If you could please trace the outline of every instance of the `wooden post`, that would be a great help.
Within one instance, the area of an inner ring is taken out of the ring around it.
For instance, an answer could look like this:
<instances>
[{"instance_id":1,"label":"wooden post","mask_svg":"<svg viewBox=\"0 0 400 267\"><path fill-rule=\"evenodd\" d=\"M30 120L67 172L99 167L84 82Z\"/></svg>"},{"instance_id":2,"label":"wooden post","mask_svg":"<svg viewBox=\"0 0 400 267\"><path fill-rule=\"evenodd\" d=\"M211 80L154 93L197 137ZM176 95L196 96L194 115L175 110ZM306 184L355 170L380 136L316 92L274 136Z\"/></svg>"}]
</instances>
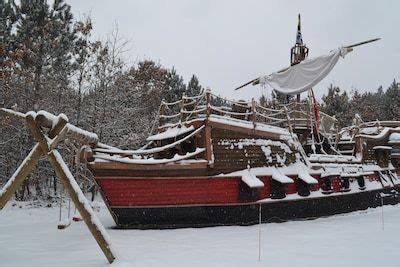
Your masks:
<instances>
[{"instance_id":1,"label":"wooden post","mask_svg":"<svg viewBox=\"0 0 400 267\"><path fill-rule=\"evenodd\" d=\"M4 207L9 200L36 165L43 153L39 146L38 142L20 165L20 166L6 184L0 191L0 209L4 208ZM60 135L59 135L63 128L67 124L67 120L60 116L57 123L49 132L49 137L52 138L56 137L52 143L52 147L55 147L59 141L61 141ZM25 116L26 115L22 114L23 118L25 121Z\"/></svg>"},{"instance_id":2,"label":"wooden post","mask_svg":"<svg viewBox=\"0 0 400 267\"><path fill-rule=\"evenodd\" d=\"M110 248L110 246L105 235L105 230L99 222L98 224L98 219L91 208L89 203L85 197L81 197L83 194L69 170L64 168L65 163L57 150L51 150L45 137L37 125L32 115L28 114L26 117L26 121L28 126L31 130L35 140L37 141L43 154L46 154L49 161L58 176L62 182L65 188L85 222L95 239L110 263L112 263L115 258Z\"/></svg>"},{"instance_id":3,"label":"wooden post","mask_svg":"<svg viewBox=\"0 0 400 267\"><path fill-rule=\"evenodd\" d=\"M293 133L293 131L291 123L290 117L288 113L287 107L285 106L283 107L286 114L287 121L289 130L292 135Z\"/></svg>"},{"instance_id":4,"label":"wooden post","mask_svg":"<svg viewBox=\"0 0 400 267\"><path fill-rule=\"evenodd\" d=\"M210 163L212 160L212 152L211 135L211 127L208 125L207 124L204 130L205 132L205 138L206 156L206 160ZM208 122L205 123L208 124Z\"/></svg>"},{"instance_id":5,"label":"wooden post","mask_svg":"<svg viewBox=\"0 0 400 267\"><path fill-rule=\"evenodd\" d=\"M252 98L252 103L251 107L252 117L253 126L253 130L255 130L256 126L256 102L254 98Z\"/></svg>"},{"instance_id":6,"label":"wooden post","mask_svg":"<svg viewBox=\"0 0 400 267\"><path fill-rule=\"evenodd\" d=\"M360 135L360 125L361 123L358 117L356 117L355 122L356 125L354 129L355 143L356 150L356 154L359 153L360 153L361 156L363 153L363 141ZM363 156L362 158L364 158Z\"/></svg>"},{"instance_id":7,"label":"wooden post","mask_svg":"<svg viewBox=\"0 0 400 267\"><path fill-rule=\"evenodd\" d=\"M0 209L3 209L6 204L32 170L33 170L43 153L38 144L36 144L31 151L20 165L18 169L14 173L11 178L7 181L6 185L0 190Z\"/></svg>"},{"instance_id":8,"label":"wooden post","mask_svg":"<svg viewBox=\"0 0 400 267\"><path fill-rule=\"evenodd\" d=\"M184 103L185 105L184 100L185 95L183 92L182 97L180 104L180 121L181 123L184 119L184 114L183 112L185 107Z\"/></svg>"},{"instance_id":9,"label":"wooden post","mask_svg":"<svg viewBox=\"0 0 400 267\"><path fill-rule=\"evenodd\" d=\"M211 133L211 127L209 124L209 118L211 114L211 93L210 89L207 89L206 92L206 114L205 127L206 125L204 132L205 132L204 136L205 140L206 156L206 159L208 162L210 164L212 160L212 152Z\"/></svg>"},{"instance_id":10,"label":"wooden post","mask_svg":"<svg viewBox=\"0 0 400 267\"><path fill-rule=\"evenodd\" d=\"M211 93L210 89L207 89L206 92L206 119L208 120L211 114L211 106L210 108L211 102Z\"/></svg>"},{"instance_id":11,"label":"wooden post","mask_svg":"<svg viewBox=\"0 0 400 267\"><path fill-rule=\"evenodd\" d=\"M21 164L12 177L0 191L0 209L2 209L10 198L36 165L42 155L46 155L50 163L66 189L95 239L110 263L114 261L115 257L112 252L110 244L108 240L106 231L97 218L88 201L80 189L79 186L59 153L55 148L57 143L65 139L65 134L70 134L75 141L86 143L97 142L97 136L88 136L91 134L71 125L67 124L67 117L59 115L55 127L52 126L56 118L53 114L48 115L42 114L35 122L34 114L25 114L2 108L0 112L13 116L24 121L31 130L34 138L38 142L31 151L30 153ZM39 127L50 128L47 139ZM49 145L49 138L53 138Z\"/></svg>"}]
</instances>

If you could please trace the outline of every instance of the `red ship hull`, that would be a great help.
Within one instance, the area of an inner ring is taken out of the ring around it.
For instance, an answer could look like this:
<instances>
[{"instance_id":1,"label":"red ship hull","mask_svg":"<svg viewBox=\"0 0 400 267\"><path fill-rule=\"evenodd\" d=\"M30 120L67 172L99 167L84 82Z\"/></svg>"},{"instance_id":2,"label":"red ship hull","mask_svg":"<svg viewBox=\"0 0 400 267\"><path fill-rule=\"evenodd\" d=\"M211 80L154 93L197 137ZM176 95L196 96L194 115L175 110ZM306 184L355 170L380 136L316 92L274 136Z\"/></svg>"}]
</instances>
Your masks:
<instances>
[{"instance_id":1,"label":"red ship hull","mask_svg":"<svg viewBox=\"0 0 400 267\"><path fill-rule=\"evenodd\" d=\"M96 179L109 208L119 228L164 228L197 227L220 225L248 225L258 223L260 218L263 222L292 220L325 216L365 209L381 205L381 197L383 196L385 204L395 204L400 201L399 186L395 185L380 188L370 187L371 182L377 183L378 177L370 176L366 181L366 189L359 191L356 179L350 179L351 192L341 192L341 186L339 177L331 178L333 191L328 194L321 194L320 184L312 185L311 190L311 195L306 197L298 196L297 189L296 176L290 176L295 182L285 187L286 199L271 199L271 178L267 176L258 177L264 184L263 188L252 189L242 182L241 177L230 176L198 177L124 177L102 176ZM321 182L320 176L313 176L316 178Z\"/></svg>"}]
</instances>

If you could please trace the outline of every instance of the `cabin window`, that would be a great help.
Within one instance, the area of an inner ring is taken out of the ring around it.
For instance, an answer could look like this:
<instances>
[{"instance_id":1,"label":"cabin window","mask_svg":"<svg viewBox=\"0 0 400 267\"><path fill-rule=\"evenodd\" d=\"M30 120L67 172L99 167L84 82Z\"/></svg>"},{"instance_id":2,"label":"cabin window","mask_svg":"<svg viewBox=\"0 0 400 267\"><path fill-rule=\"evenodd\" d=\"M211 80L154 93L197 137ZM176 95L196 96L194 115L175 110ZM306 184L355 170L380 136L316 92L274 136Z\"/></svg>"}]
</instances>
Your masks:
<instances>
[{"instance_id":1,"label":"cabin window","mask_svg":"<svg viewBox=\"0 0 400 267\"><path fill-rule=\"evenodd\" d=\"M327 194L329 194L333 192L332 187L331 181L329 177L323 177L321 180L321 185L322 193Z\"/></svg>"},{"instance_id":2,"label":"cabin window","mask_svg":"<svg viewBox=\"0 0 400 267\"><path fill-rule=\"evenodd\" d=\"M302 196L308 196L310 195L310 191L311 185L307 183L301 179L297 179L297 190L299 195Z\"/></svg>"},{"instance_id":3,"label":"cabin window","mask_svg":"<svg viewBox=\"0 0 400 267\"><path fill-rule=\"evenodd\" d=\"M184 155L185 154L189 152L193 152L196 151L196 146L194 138L189 138L189 139L181 143L181 149Z\"/></svg>"},{"instance_id":4,"label":"cabin window","mask_svg":"<svg viewBox=\"0 0 400 267\"><path fill-rule=\"evenodd\" d=\"M271 199L281 199L285 198L286 194L285 190L285 186L284 184L273 179L271 179L271 191L270 195Z\"/></svg>"}]
</instances>

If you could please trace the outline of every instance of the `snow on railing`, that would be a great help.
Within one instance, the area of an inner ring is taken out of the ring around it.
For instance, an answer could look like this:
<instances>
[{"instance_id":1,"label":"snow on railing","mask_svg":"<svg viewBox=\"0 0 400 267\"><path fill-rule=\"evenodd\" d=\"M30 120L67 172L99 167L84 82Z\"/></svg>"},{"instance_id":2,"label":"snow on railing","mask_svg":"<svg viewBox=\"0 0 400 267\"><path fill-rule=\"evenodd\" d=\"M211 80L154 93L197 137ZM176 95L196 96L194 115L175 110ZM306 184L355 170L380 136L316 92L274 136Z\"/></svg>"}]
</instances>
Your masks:
<instances>
[{"instance_id":1,"label":"snow on railing","mask_svg":"<svg viewBox=\"0 0 400 267\"><path fill-rule=\"evenodd\" d=\"M174 158L168 159L157 159L153 158L141 159L133 159L124 157L120 157L112 156L104 154L96 154L95 157L97 159L109 161L119 162L121 163L140 164L144 164L148 165L155 164L164 164L171 163L188 159L205 152L205 148L195 148L197 149L193 152L189 152L184 155L175 154Z\"/></svg>"},{"instance_id":2,"label":"snow on railing","mask_svg":"<svg viewBox=\"0 0 400 267\"><path fill-rule=\"evenodd\" d=\"M129 154L134 155L145 155L154 154L160 152L165 151L178 145L187 140L193 136L197 134L204 129L205 126L203 125L186 136L172 143L159 147L149 149L127 150L123 150L116 148L97 148L93 150L96 152L112 154L129 155Z\"/></svg>"},{"instance_id":3,"label":"snow on railing","mask_svg":"<svg viewBox=\"0 0 400 267\"><path fill-rule=\"evenodd\" d=\"M314 114L309 102L294 102L287 104L280 104L275 108L262 106L253 99L251 102L230 100L214 94L213 95L209 89L197 96L189 96L183 95L181 99L173 102L167 102L163 100L160 107L159 124L159 130L165 129L187 123L191 120L200 118L203 119L208 119L211 114L242 119L244 120L262 123L287 128L294 129L298 127L313 127L314 123ZM337 127L337 120L333 117L319 111L320 116L318 121L319 127L323 127L322 133L331 133L333 128ZM216 102L222 103L222 106L215 106Z\"/></svg>"}]
</instances>

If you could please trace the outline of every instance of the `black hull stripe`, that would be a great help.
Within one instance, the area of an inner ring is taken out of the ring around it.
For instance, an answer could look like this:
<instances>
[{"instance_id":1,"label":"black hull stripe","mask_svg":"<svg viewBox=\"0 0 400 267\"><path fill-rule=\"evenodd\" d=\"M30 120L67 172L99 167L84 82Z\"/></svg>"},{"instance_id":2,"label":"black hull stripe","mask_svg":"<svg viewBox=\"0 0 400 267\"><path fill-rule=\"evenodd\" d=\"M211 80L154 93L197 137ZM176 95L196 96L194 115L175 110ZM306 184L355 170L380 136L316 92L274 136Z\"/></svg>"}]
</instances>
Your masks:
<instances>
[{"instance_id":1,"label":"black hull stripe","mask_svg":"<svg viewBox=\"0 0 400 267\"><path fill-rule=\"evenodd\" d=\"M248 225L257 224L259 219L259 210L260 204L262 211L262 222L281 222L291 220L295 220L310 219L359 210L364 210L371 207L377 207L381 205L381 198L380 193L383 192L387 194L384 198L384 205L400 203L400 191L397 186L397 191L392 189L394 188L362 192L357 194L347 194L321 198L308 198L293 200L290 203L281 201L260 203L247 203L243 205L195 206L143 207L111 207L118 228L157 229L164 229L190 227L201 227L225 225Z\"/></svg>"}]
</instances>

